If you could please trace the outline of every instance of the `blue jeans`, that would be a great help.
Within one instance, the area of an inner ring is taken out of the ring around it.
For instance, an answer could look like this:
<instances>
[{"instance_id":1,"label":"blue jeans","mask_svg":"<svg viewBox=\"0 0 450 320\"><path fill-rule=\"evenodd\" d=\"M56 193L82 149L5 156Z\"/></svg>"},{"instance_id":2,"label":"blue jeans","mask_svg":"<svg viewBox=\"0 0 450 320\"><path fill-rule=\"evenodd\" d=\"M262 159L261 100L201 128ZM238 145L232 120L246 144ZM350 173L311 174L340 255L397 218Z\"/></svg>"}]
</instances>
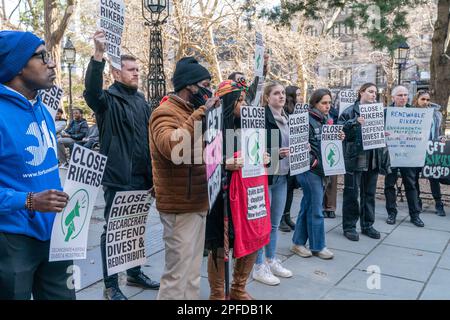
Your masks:
<instances>
[{"instance_id":1,"label":"blue jeans","mask_svg":"<svg viewBox=\"0 0 450 320\"><path fill-rule=\"evenodd\" d=\"M285 175L281 176L277 175L273 177L273 184L269 186L270 211L271 217L271 226L270 241L265 247L265 255L267 259L271 259L275 258L276 249L277 243L277 235L278 229L283 213L285 205L287 193L287 176ZM264 248L258 251L258 255L257 257L256 264L261 264L264 262L263 255Z\"/></svg>"},{"instance_id":2,"label":"blue jeans","mask_svg":"<svg viewBox=\"0 0 450 320\"><path fill-rule=\"evenodd\" d=\"M292 240L295 245L305 245L309 238L309 246L311 251L318 252L325 248L325 239L324 218L322 212L322 208L324 189L323 183L321 177L309 171L297 176L297 180L303 189L303 197L301 203L300 211L297 219L295 229Z\"/></svg>"}]
</instances>

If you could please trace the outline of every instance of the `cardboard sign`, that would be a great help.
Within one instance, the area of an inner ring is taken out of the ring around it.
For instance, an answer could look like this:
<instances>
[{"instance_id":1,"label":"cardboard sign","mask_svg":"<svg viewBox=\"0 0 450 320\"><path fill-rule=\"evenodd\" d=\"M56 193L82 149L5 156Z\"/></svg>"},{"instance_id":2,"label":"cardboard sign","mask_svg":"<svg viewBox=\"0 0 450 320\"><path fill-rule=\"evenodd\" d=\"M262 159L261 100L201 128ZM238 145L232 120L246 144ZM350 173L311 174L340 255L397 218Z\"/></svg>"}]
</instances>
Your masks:
<instances>
[{"instance_id":1,"label":"cardboard sign","mask_svg":"<svg viewBox=\"0 0 450 320\"><path fill-rule=\"evenodd\" d=\"M355 103L357 99L358 96L356 92L352 90L343 90L339 92L339 116L349 107Z\"/></svg>"},{"instance_id":2,"label":"cardboard sign","mask_svg":"<svg viewBox=\"0 0 450 320\"><path fill-rule=\"evenodd\" d=\"M364 126L363 124L361 128L363 145L363 150L369 150L373 149L382 148L386 146L385 139L385 134L384 109L383 104L367 104L365 105L359 105L361 117L365 119Z\"/></svg>"},{"instance_id":3,"label":"cardboard sign","mask_svg":"<svg viewBox=\"0 0 450 320\"><path fill-rule=\"evenodd\" d=\"M330 176L344 174L346 173L345 166L342 144L342 142L339 138L339 132L341 131L343 126L339 125L324 125L322 128L321 143L321 147L322 163L325 175L326 176Z\"/></svg>"},{"instance_id":4,"label":"cardboard sign","mask_svg":"<svg viewBox=\"0 0 450 320\"><path fill-rule=\"evenodd\" d=\"M309 136L309 115L308 111L309 107L308 105L297 105L293 114L289 115L289 146L290 152L289 156L290 170L290 175L293 176L310 170Z\"/></svg>"},{"instance_id":5,"label":"cardboard sign","mask_svg":"<svg viewBox=\"0 0 450 320\"><path fill-rule=\"evenodd\" d=\"M241 139L242 155L244 159L244 166L242 169L243 178L254 177L260 176L265 174L264 162L264 155L266 148L265 121L265 109L260 107L253 107L243 106L241 109Z\"/></svg>"},{"instance_id":6,"label":"cardboard sign","mask_svg":"<svg viewBox=\"0 0 450 320\"><path fill-rule=\"evenodd\" d=\"M43 104L47 109L50 113L53 119L55 119L57 111L61 106L62 98L64 93L62 89L56 86L53 86L52 88L45 90L40 90L39 93L41 100Z\"/></svg>"}]
</instances>

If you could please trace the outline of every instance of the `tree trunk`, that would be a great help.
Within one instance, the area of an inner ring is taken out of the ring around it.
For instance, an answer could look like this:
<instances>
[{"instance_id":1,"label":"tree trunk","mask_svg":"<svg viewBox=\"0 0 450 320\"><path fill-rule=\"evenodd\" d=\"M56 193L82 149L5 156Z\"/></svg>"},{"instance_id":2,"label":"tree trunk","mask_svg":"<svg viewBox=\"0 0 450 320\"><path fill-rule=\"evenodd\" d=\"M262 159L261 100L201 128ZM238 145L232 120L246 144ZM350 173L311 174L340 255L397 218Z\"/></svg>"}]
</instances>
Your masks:
<instances>
[{"instance_id":1,"label":"tree trunk","mask_svg":"<svg viewBox=\"0 0 450 320\"><path fill-rule=\"evenodd\" d=\"M432 53L430 63L431 78L430 80L432 101L442 106L442 111L444 119L443 124L444 130L447 117L447 110L450 93L450 48L447 44L447 40L449 36L449 28L450 0L438 0L438 15L434 30L432 41Z\"/></svg>"}]
</instances>

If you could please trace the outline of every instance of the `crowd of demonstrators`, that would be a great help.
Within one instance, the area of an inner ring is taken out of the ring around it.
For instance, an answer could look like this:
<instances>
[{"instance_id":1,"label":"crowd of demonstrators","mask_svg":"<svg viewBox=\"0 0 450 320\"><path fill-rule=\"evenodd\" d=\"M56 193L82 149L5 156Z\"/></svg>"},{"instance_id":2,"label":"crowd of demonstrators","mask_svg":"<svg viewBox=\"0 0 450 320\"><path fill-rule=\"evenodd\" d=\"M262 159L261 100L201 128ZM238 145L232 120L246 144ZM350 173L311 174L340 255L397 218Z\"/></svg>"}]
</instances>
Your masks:
<instances>
[{"instance_id":1,"label":"crowd of demonstrators","mask_svg":"<svg viewBox=\"0 0 450 320\"><path fill-rule=\"evenodd\" d=\"M388 215L387 223L392 225L396 223L397 210L396 201L397 196L396 189L398 177L398 172L400 172L405 190L411 223L418 227L424 227L424 223L419 216L422 210L421 209L419 201L419 196L416 183L417 175L417 168L402 167L400 168L390 168L390 172L388 172L385 178L385 187L384 191L386 200L385 202ZM408 102L408 90L403 86L398 86L392 89L392 101L391 107L408 108L413 107Z\"/></svg>"},{"instance_id":2,"label":"crowd of demonstrators","mask_svg":"<svg viewBox=\"0 0 450 320\"><path fill-rule=\"evenodd\" d=\"M294 234L292 238L293 244L291 251L305 258L315 255L322 259L332 259L335 255L326 247L325 234L323 208L324 187L329 183L329 178L325 176L323 168L321 152L321 137L323 125L332 124L333 120L329 117L332 95L328 89L319 89L313 92L309 101L309 134L310 154L311 170L298 175L296 177L303 191L303 197L301 201L301 205L295 228ZM338 134L341 140L345 140L345 135L342 131ZM309 248L305 247L307 242L309 243Z\"/></svg>"},{"instance_id":3,"label":"crowd of demonstrators","mask_svg":"<svg viewBox=\"0 0 450 320\"><path fill-rule=\"evenodd\" d=\"M289 232L295 229L295 223L291 220L291 216L290 212L292 206L294 189L298 189L298 185L295 176L291 176L290 173L287 177L287 187L286 202L283 215L280 223L279 230L285 232ZM303 98L300 87L295 86L288 86L285 88L286 98L286 102L284 108L285 113L289 116L293 113L297 104L303 105Z\"/></svg>"},{"instance_id":4,"label":"crowd of demonstrators","mask_svg":"<svg viewBox=\"0 0 450 320\"><path fill-rule=\"evenodd\" d=\"M149 146L148 141L148 126L150 115L150 108L143 94L138 91L139 75L139 68L136 58L126 55L121 56L121 70L111 68L114 82L107 90L103 90L103 73L106 61L103 57L105 52L105 35L103 31L96 31L93 38L95 47L94 54L90 61L86 72L84 97L89 107L95 112L98 125L100 144L100 153L108 157L102 183L104 192L105 203L104 216L106 222L100 240L103 270L103 278L105 286L104 295L107 300L125 300L126 298L119 287L117 274L108 276L106 258L106 231L111 208L116 192L120 191L143 190L150 190L153 185ZM142 272L141 267L137 266L127 270L127 285L156 290L159 289L159 282L152 280Z\"/></svg>"},{"instance_id":5,"label":"crowd of demonstrators","mask_svg":"<svg viewBox=\"0 0 450 320\"><path fill-rule=\"evenodd\" d=\"M412 103L414 107L421 108L433 108L433 117L429 140L432 141L440 140L441 142L445 142L446 140L445 136L442 131L442 125L443 117L441 111L441 106L431 103L430 95L428 91L424 90L419 90L415 95ZM442 201L442 197L439 179L436 179L431 177L428 179L433 199L434 199L435 203L436 214L439 216L445 216L446 214L444 209L444 205ZM421 171L421 168L418 168L416 178L416 186L419 199L419 205L422 210L422 203L420 197L420 190L419 179Z\"/></svg>"},{"instance_id":6,"label":"crowd of demonstrators","mask_svg":"<svg viewBox=\"0 0 450 320\"><path fill-rule=\"evenodd\" d=\"M46 50L44 41L29 32L11 31L0 31L0 257L0 300L11 299L28 299L41 300L64 299L71 300L75 299L75 290L68 285L72 276L71 268L73 261L49 262L50 240L55 213L62 211L68 201L68 195L62 191L58 170L56 135L54 120L41 101L38 90L51 88L55 79L55 63Z\"/></svg>"}]
</instances>

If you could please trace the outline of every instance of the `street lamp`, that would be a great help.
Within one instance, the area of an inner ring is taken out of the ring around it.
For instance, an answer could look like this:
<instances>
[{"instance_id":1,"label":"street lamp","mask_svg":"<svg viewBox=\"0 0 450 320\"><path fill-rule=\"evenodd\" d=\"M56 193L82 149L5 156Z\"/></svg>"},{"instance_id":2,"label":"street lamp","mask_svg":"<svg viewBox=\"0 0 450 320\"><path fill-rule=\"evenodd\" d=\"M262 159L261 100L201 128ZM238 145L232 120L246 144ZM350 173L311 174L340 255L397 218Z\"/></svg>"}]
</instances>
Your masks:
<instances>
[{"instance_id":1,"label":"street lamp","mask_svg":"<svg viewBox=\"0 0 450 320\"><path fill-rule=\"evenodd\" d=\"M151 27L149 43L150 44L148 73L147 80L147 98L152 109L157 107L162 99L166 94L166 81L163 62L163 50L161 30L161 25L167 21L169 14L169 1L163 0L142 0L142 14L145 20L146 20L145 25Z\"/></svg>"},{"instance_id":2,"label":"street lamp","mask_svg":"<svg viewBox=\"0 0 450 320\"><path fill-rule=\"evenodd\" d=\"M66 42L63 48L63 61L68 65L69 77L69 112L70 118L71 120L73 115L72 106L72 84L71 73L72 65L75 64L76 58L76 50L71 41L70 38L67 38Z\"/></svg>"},{"instance_id":3,"label":"street lamp","mask_svg":"<svg viewBox=\"0 0 450 320\"><path fill-rule=\"evenodd\" d=\"M395 50L394 59L394 63L397 64L398 68L398 85L402 84L401 83L401 71L406 65L409 55L410 48L408 44L404 41L399 44Z\"/></svg>"}]
</instances>

